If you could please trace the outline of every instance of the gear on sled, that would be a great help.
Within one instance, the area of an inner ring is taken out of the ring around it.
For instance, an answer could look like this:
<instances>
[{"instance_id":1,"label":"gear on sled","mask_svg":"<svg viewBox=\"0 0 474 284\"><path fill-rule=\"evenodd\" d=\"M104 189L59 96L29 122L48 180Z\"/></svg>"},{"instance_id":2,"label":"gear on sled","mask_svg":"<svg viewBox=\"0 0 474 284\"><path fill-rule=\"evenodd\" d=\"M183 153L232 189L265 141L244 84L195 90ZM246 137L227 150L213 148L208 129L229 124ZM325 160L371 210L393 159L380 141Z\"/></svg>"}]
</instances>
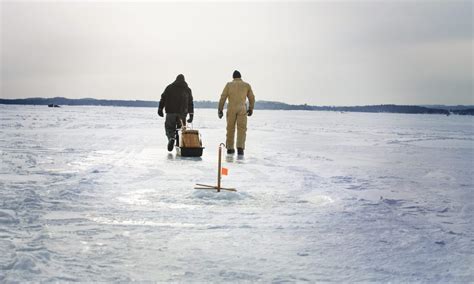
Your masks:
<instances>
[{"instance_id":1,"label":"gear on sled","mask_svg":"<svg viewBox=\"0 0 474 284\"><path fill-rule=\"evenodd\" d=\"M203 152L204 147L202 147L202 140L199 131L192 128L192 123L190 127L181 122L181 128L176 130L176 146L177 154L184 157L201 157Z\"/></svg>"}]
</instances>

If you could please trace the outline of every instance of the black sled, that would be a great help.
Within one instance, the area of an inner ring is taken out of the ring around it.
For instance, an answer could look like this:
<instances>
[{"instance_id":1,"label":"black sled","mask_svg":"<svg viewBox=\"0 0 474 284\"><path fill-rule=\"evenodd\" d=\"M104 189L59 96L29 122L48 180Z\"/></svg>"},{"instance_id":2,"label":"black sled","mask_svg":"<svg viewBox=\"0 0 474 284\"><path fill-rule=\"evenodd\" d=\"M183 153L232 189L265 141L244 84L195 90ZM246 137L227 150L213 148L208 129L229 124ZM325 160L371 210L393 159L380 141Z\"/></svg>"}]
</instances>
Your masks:
<instances>
[{"instance_id":1,"label":"black sled","mask_svg":"<svg viewBox=\"0 0 474 284\"><path fill-rule=\"evenodd\" d=\"M189 130L186 126L182 126L180 131L176 130L176 146L177 154L183 157L201 157L203 152L204 147L202 147L202 142L201 137L198 130L190 129Z\"/></svg>"}]
</instances>

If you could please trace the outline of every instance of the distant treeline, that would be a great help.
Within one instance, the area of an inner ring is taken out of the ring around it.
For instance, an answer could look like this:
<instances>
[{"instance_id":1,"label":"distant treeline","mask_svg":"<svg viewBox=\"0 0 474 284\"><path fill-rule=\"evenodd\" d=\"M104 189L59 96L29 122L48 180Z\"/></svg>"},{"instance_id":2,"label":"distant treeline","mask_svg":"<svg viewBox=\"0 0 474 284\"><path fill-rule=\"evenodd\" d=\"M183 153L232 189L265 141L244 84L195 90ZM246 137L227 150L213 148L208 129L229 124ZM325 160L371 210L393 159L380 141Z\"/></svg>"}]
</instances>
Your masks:
<instances>
[{"instance_id":1,"label":"distant treeline","mask_svg":"<svg viewBox=\"0 0 474 284\"><path fill-rule=\"evenodd\" d=\"M470 109L465 109L453 110L452 113L460 115L474 115L474 108L468 108Z\"/></svg>"},{"instance_id":2,"label":"distant treeline","mask_svg":"<svg viewBox=\"0 0 474 284\"><path fill-rule=\"evenodd\" d=\"M82 106L114 106L137 107L158 107L158 102L151 101L131 100L106 100L89 98L77 99L70 99L62 97L55 97L53 98L38 98L16 99L0 99L0 104L8 104L31 105L47 105L52 104L59 105Z\"/></svg>"},{"instance_id":3,"label":"distant treeline","mask_svg":"<svg viewBox=\"0 0 474 284\"><path fill-rule=\"evenodd\" d=\"M276 110L297 110L320 111L357 112L386 113L432 114L442 114L447 115L451 114L468 115L474 115L474 106L441 106L443 105L429 106L397 105L390 104L382 105L352 106L314 106L305 104L301 105L293 105L279 102L267 101L256 101L255 109ZM17 99L0 99L0 104L38 105L61 105L82 106L86 105L103 106L149 107L158 107L158 101L128 100L106 100L89 98L79 99L71 99L59 97L53 98L39 98ZM217 109L217 102L209 101L194 101L195 108L206 108Z\"/></svg>"}]
</instances>

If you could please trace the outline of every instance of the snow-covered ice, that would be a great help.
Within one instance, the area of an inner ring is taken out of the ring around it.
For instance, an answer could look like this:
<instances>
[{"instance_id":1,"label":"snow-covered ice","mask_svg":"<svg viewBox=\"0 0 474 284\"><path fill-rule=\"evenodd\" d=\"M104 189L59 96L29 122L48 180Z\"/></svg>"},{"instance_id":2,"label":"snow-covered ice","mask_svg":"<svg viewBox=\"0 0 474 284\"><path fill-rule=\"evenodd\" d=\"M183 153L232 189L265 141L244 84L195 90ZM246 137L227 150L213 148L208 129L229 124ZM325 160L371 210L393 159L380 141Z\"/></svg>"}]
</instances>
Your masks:
<instances>
[{"instance_id":1,"label":"snow-covered ice","mask_svg":"<svg viewBox=\"0 0 474 284\"><path fill-rule=\"evenodd\" d=\"M250 118L245 158L225 157L224 164L230 171L223 179L223 186L234 187L239 191L218 193L193 189L196 183L216 184L217 146L225 140L225 121L217 119L217 110L196 109L194 127L201 131L205 148L203 158L183 158L167 152L162 118L151 108L101 107L76 107L14 106L0 105L0 281L129 281L133 280L222 282L231 281L298 282L302 281L453 282L474 282L474 192L474 118L459 116L286 111L258 111Z\"/></svg>"}]
</instances>

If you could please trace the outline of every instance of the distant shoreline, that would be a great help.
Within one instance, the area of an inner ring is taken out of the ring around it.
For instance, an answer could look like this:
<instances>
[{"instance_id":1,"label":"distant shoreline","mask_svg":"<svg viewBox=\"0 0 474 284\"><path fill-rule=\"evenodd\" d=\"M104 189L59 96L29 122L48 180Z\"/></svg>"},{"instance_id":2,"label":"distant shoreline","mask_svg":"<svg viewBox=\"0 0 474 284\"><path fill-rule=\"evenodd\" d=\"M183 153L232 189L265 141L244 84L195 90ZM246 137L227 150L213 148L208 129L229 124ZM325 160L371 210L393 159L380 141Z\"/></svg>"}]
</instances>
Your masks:
<instances>
[{"instance_id":1,"label":"distant shoreline","mask_svg":"<svg viewBox=\"0 0 474 284\"><path fill-rule=\"evenodd\" d=\"M435 105L431 106L403 105L386 104L380 105L350 106L314 106L305 104L301 105L293 105L279 102L267 101L256 101L255 109L268 110L295 110L318 111L358 112L379 113L394 113L417 114L437 114L448 115L452 114L465 115L474 115L474 106L470 105L466 106L462 105L455 106ZM0 99L0 104L11 105L42 105L46 106L51 105L88 106L111 106L134 107L158 107L158 101L130 100L108 100L88 98L80 99L71 99L60 97L52 98L38 98L16 99ZM217 102L209 101L194 101L195 108L202 108L217 109Z\"/></svg>"}]
</instances>

